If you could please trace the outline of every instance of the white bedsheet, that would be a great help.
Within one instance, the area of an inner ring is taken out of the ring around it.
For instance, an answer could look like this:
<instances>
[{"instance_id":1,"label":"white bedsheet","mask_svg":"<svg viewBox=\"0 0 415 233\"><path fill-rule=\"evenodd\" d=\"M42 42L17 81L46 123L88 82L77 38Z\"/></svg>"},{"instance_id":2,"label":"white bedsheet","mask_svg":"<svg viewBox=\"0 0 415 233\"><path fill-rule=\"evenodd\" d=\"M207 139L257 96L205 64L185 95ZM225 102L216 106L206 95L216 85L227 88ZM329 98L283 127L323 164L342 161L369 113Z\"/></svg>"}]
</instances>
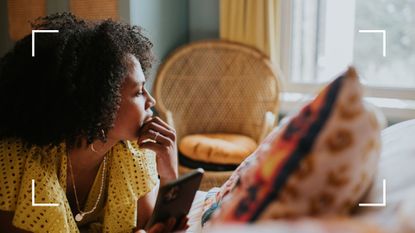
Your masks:
<instances>
[{"instance_id":1,"label":"white bedsheet","mask_svg":"<svg viewBox=\"0 0 415 233\"><path fill-rule=\"evenodd\" d=\"M188 221L189 228L186 231L186 233L198 233L202 231L201 222L202 213L204 201L206 196L207 192L199 191L196 194L196 195L191 208L188 215L189 220Z\"/></svg>"}]
</instances>

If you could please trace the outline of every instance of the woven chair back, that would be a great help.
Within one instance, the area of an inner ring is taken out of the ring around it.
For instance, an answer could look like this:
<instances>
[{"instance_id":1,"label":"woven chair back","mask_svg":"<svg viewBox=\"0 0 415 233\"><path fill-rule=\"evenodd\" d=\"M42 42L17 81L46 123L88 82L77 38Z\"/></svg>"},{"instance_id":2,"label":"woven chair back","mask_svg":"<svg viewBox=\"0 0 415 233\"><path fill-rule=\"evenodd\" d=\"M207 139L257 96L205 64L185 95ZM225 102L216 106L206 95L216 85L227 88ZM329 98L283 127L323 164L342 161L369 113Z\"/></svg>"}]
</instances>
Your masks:
<instances>
[{"instance_id":1,"label":"woven chair back","mask_svg":"<svg viewBox=\"0 0 415 233\"><path fill-rule=\"evenodd\" d=\"M192 43L176 50L165 62L160 68L155 81L153 93L157 102L156 107L158 112L165 116L166 111L171 111L179 141L184 135L199 133L236 133L246 135L258 141L262 130L265 113L269 111L277 115L279 95L279 84L276 73L273 69L267 57L257 50L242 44L217 40L218 41L205 41Z\"/></svg>"}]
</instances>

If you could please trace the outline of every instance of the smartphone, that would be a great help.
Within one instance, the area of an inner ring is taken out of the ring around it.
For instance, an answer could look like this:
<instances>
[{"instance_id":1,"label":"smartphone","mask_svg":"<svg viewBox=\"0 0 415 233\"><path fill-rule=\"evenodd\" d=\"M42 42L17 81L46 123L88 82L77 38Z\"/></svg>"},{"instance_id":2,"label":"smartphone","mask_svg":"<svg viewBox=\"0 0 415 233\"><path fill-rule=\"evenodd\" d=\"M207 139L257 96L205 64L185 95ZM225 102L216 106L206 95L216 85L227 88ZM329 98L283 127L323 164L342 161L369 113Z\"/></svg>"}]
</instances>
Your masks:
<instances>
[{"instance_id":1,"label":"smartphone","mask_svg":"<svg viewBox=\"0 0 415 233\"><path fill-rule=\"evenodd\" d=\"M204 169L198 168L189 173L184 175L178 179L167 184L161 187L159 190L155 206L153 213L145 228L148 229L158 222L165 222L172 217L176 218L176 224L179 224L180 220L188 214L197 191L199 188L204 172Z\"/></svg>"}]
</instances>

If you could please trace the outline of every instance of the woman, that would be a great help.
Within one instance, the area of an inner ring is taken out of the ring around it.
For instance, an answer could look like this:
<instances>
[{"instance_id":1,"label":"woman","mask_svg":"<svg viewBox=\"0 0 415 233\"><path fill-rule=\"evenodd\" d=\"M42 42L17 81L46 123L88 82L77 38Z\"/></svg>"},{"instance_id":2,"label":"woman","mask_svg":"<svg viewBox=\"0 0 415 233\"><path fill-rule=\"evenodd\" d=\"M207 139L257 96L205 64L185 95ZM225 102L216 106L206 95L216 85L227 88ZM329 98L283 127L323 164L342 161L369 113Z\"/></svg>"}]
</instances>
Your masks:
<instances>
[{"instance_id":1,"label":"woman","mask_svg":"<svg viewBox=\"0 0 415 233\"><path fill-rule=\"evenodd\" d=\"M32 43L30 34L18 42L0 61L0 232L133 232L144 227L152 212L159 185L177 178L177 156L175 131L158 117L154 117L151 109L156 103L145 88L145 72L150 69L152 60L151 51L152 44L141 32L141 28L109 20L94 23L81 20L70 14L64 13L37 19L31 27L40 30L59 30L59 33L35 33L35 57L31 56ZM174 218L165 223L156 224L148 232L169 232L176 226L183 228L184 222L176 223ZM57 206L36 206L47 203Z\"/></svg>"}]
</instances>

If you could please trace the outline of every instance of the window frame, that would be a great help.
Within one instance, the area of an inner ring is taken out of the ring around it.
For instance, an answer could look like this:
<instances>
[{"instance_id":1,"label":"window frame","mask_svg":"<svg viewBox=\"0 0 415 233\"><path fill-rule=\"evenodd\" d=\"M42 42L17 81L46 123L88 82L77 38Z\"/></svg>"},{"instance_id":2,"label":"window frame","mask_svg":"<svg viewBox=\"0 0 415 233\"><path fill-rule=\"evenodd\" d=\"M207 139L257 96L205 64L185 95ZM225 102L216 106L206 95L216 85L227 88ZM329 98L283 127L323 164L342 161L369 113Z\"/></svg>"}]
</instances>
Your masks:
<instances>
[{"instance_id":1,"label":"window frame","mask_svg":"<svg viewBox=\"0 0 415 233\"><path fill-rule=\"evenodd\" d=\"M292 56L292 41L293 37L292 18L293 7L292 0L281 1L281 17L280 21L281 25L281 35L280 39L281 45L280 60L282 88L282 110L284 113L293 111L293 104L284 97L284 94L295 93L304 95L304 101L311 94L317 93L326 83L305 83L293 82L291 78ZM378 107L382 109L385 115L389 121L400 121L415 118L415 88L393 87L381 87L364 85L363 87L366 99ZM380 99L389 99L403 101L408 101L408 107L387 107L380 105L378 101L372 101L377 98Z\"/></svg>"}]
</instances>

